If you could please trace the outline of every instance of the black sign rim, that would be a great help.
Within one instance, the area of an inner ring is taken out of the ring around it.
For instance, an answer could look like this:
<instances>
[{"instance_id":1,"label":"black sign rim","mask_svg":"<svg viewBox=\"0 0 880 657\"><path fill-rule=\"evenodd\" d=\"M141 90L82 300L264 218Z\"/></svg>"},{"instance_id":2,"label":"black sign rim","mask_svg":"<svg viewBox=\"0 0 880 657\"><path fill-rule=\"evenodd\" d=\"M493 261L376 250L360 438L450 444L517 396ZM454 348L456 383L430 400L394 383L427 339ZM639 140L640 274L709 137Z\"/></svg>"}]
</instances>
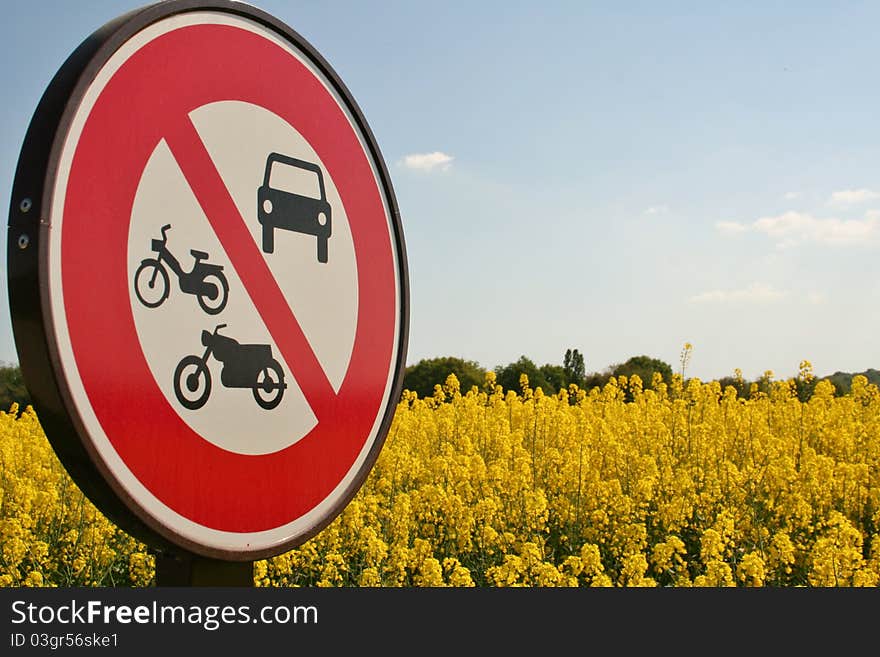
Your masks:
<instances>
[{"instance_id":1,"label":"black sign rim","mask_svg":"<svg viewBox=\"0 0 880 657\"><path fill-rule=\"evenodd\" d=\"M291 27L261 9L233 0L165 0L133 10L108 22L85 39L64 62L47 87L30 122L18 160L10 205L7 252L8 294L15 342L22 374L44 431L61 463L91 502L121 529L155 549L231 561L251 561L276 556L306 542L330 524L358 492L371 471L387 437L403 385L409 333L409 287L408 264L400 214L387 166L365 117L347 87L321 54ZM271 30L300 50L334 88L360 131L378 177L389 213L397 259L399 290L399 324L397 352L390 394L374 441L364 463L338 501L306 530L284 543L253 551L221 549L197 543L156 519L125 491L100 458L78 414L62 370L49 300L48 259L49 212L61 154L73 118L97 73L123 44L147 26L175 15L196 11L214 11L247 18Z\"/></svg>"}]
</instances>

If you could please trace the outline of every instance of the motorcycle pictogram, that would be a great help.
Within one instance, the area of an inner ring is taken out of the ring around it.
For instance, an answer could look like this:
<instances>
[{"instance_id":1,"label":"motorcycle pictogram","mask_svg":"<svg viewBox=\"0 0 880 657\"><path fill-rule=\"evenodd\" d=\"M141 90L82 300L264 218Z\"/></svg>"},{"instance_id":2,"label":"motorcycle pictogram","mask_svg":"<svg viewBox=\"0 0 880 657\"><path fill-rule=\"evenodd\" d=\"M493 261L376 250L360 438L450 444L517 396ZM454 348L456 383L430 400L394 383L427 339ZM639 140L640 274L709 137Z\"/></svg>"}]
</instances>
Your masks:
<instances>
[{"instance_id":1,"label":"motorcycle pictogram","mask_svg":"<svg viewBox=\"0 0 880 657\"><path fill-rule=\"evenodd\" d=\"M206 349L203 355L187 355L179 362L174 374L174 391L179 402L188 410L196 410L205 405L211 392L212 380L208 362L211 355L223 364L220 380L223 386L230 388L250 388L258 405L265 409L270 410L278 406L287 386L281 366L272 356L270 344L242 344L234 339L217 333L227 324L218 324L212 333L204 329L201 334L201 342Z\"/></svg>"},{"instance_id":2,"label":"motorcycle pictogram","mask_svg":"<svg viewBox=\"0 0 880 657\"><path fill-rule=\"evenodd\" d=\"M167 231L172 227L169 223L161 228L162 239L152 239L151 249L158 254L156 258L147 258L142 261L135 273L134 282L136 296L147 308L155 308L161 305L170 294L170 282L166 265L178 278L179 286L182 292L195 295L201 308L210 315L215 315L221 312L227 303L229 287L222 265L212 264L204 261L209 257L207 253L193 249L190 252L194 259L192 271L184 272L179 262L167 248Z\"/></svg>"}]
</instances>

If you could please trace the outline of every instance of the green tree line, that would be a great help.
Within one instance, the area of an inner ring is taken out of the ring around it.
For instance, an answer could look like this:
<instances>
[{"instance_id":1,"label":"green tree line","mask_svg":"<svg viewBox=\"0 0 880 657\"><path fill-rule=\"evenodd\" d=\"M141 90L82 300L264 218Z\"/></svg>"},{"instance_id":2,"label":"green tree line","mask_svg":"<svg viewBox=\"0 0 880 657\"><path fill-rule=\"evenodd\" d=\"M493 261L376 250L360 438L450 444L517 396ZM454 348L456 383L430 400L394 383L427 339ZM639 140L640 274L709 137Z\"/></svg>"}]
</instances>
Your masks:
<instances>
[{"instance_id":1,"label":"green tree line","mask_svg":"<svg viewBox=\"0 0 880 657\"><path fill-rule=\"evenodd\" d=\"M654 372L659 373L666 384L671 381L673 370L671 365L659 359L644 355L634 356L622 363L612 365L601 371L587 372L584 358L578 349L568 349L563 356L562 364L544 364L539 366L524 354L514 362L494 368L497 383L507 390L520 391L520 375L528 376L529 386L534 389L540 387L545 394L554 394L572 384L586 390L604 386L611 377L639 375L645 388L650 388ZM403 385L405 389L415 392L421 397L433 395L435 385L442 385L450 374L455 374L463 391L483 386L487 370L474 361L452 356L423 359L406 368ZM22 411L32 401L18 364L0 364L0 410L6 410L16 402ZM849 393L853 377L861 373L871 383L880 385L880 370L870 368L862 372L837 372L824 378L833 383L837 396ZM751 382L740 377L729 376L718 379L722 387L733 386L741 397L748 396L752 383L756 384L759 390L765 390L770 382L763 377ZM810 381L797 381L801 398L808 398L819 379Z\"/></svg>"},{"instance_id":2,"label":"green tree line","mask_svg":"<svg viewBox=\"0 0 880 657\"><path fill-rule=\"evenodd\" d=\"M654 373L659 373L664 383L670 384L673 373L672 366L660 359L644 355L633 356L622 363L613 364L600 371L587 372L583 355L579 349L566 349L561 365L548 363L539 366L524 354L515 362L495 367L496 382L506 390L520 391L520 376L528 376L529 386L534 389L540 387L545 394L554 394L572 384L586 390L604 386L611 377L638 375L646 389L651 387ZM450 374L455 374L464 392L474 386L482 388L488 370L475 361L452 356L423 359L407 367L404 379L404 389L415 392L421 397L431 396L436 385L442 385ZM880 370L870 368L862 372L837 372L824 378L832 383L838 396L847 394L850 390L853 377L859 374L864 375L870 383L880 384ZM733 386L740 397L748 397L753 384L761 391L769 390L770 379L765 375L754 380L749 380L736 376L728 376L717 379L723 388ZM797 379L799 396L804 399L810 397L819 377L808 381Z\"/></svg>"},{"instance_id":3,"label":"green tree line","mask_svg":"<svg viewBox=\"0 0 880 657\"><path fill-rule=\"evenodd\" d=\"M19 366L12 364L5 363L0 365L0 410L8 410L13 403L18 403L21 411L31 402L31 398L25 383Z\"/></svg>"}]
</instances>

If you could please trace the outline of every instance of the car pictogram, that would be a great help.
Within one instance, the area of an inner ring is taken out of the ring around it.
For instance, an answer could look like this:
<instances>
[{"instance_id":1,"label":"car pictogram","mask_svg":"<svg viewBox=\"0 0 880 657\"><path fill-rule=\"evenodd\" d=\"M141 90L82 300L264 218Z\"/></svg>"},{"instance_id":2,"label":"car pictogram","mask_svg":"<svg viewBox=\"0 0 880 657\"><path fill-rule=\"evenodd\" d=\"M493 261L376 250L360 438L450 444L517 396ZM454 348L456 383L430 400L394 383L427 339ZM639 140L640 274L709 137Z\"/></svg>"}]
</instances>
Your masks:
<instances>
[{"instance_id":1,"label":"car pictogram","mask_svg":"<svg viewBox=\"0 0 880 657\"><path fill-rule=\"evenodd\" d=\"M323 174L319 165L274 152L267 157L263 183L258 189L258 219L262 226L262 250L266 253L274 253L274 232L276 228L317 236L317 260L325 264L328 260L328 241L331 234L331 207L326 198Z\"/></svg>"}]
</instances>

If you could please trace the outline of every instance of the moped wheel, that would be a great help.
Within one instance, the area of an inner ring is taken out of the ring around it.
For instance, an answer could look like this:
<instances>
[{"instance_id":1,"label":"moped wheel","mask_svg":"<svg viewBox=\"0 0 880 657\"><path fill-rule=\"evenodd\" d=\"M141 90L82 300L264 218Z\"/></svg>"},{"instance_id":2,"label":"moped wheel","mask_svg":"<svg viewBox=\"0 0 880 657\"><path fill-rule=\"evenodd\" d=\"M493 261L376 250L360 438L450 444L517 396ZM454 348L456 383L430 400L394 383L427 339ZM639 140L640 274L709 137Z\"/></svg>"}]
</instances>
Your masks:
<instances>
[{"instance_id":1,"label":"moped wheel","mask_svg":"<svg viewBox=\"0 0 880 657\"><path fill-rule=\"evenodd\" d=\"M279 363L273 359L264 367L258 372L256 382L253 388L253 394L258 405L265 409L270 410L278 406L282 398L285 387L283 371Z\"/></svg>"},{"instance_id":2,"label":"moped wheel","mask_svg":"<svg viewBox=\"0 0 880 657\"><path fill-rule=\"evenodd\" d=\"M224 308L227 302L229 289L228 283L225 277L222 273L215 273L211 272L204 276L201 283L202 291L197 295L197 299L200 306L207 314L214 315L220 313ZM212 287L211 294L204 289L207 287Z\"/></svg>"},{"instance_id":3,"label":"moped wheel","mask_svg":"<svg viewBox=\"0 0 880 657\"><path fill-rule=\"evenodd\" d=\"M149 308L155 308L162 304L169 295L170 287L168 273L159 260L149 259L143 261L135 272L134 285L136 296L143 305Z\"/></svg>"},{"instance_id":4,"label":"moped wheel","mask_svg":"<svg viewBox=\"0 0 880 657\"><path fill-rule=\"evenodd\" d=\"M197 355L188 355L181 360L174 373L174 392L181 405L190 410L196 410L204 406L211 392L211 375L206 363Z\"/></svg>"}]
</instances>

